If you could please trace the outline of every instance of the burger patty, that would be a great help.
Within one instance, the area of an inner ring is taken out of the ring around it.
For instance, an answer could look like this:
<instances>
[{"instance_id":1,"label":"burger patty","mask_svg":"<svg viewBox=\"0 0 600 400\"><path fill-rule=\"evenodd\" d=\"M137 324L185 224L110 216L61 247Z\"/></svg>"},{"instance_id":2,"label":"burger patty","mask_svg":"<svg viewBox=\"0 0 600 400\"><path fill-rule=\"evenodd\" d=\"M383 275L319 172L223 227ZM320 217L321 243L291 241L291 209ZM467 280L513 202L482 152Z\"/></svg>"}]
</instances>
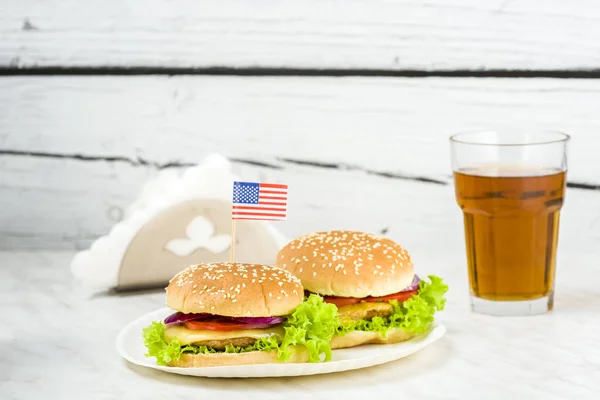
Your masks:
<instances>
[{"instance_id":1,"label":"burger patty","mask_svg":"<svg viewBox=\"0 0 600 400\"><path fill-rule=\"evenodd\" d=\"M362 302L341 307L338 311L342 322L351 320L353 321L357 321L362 319L369 320L376 316L384 318L390 316L393 312L393 306L386 302Z\"/></svg>"},{"instance_id":2,"label":"burger patty","mask_svg":"<svg viewBox=\"0 0 600 400\"><path fill-rule=\"evenodd\" d=\"M228 345L232 345L238 347L247 347L253 345L256 341L256 339L247 337L242 337L238 338L235 338L219 340L211 340L194 343L196 345L202 345L216 349L221 350L225 349Z\"/></svg>"}]
</instances>

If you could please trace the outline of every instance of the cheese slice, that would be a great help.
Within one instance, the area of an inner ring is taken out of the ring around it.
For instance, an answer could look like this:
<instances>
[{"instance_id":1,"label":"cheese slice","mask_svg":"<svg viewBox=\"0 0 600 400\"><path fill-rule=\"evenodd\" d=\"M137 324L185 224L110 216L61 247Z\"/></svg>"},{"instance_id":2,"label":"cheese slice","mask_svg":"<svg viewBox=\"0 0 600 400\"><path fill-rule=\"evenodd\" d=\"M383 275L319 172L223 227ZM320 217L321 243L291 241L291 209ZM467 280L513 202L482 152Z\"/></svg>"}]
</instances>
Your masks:
<instances>
[{"instance_id":1,"label":"cheese slice","mask_svg":"<svg viewBox=\"0 0 600 400\"><path fill-rule=\"evenodd\" d=\"M185 345L208 341L232 339L237 338L249 338L258 339L273 336L283 337L285 333L283 327L279 326L263 329L224 331L194 330L189 329L182 325L174 324L173 325L169 325L165 328L164 337L167 342L169 342L176 338L178 339L181 345Z\"/></svg>"}]
</instances>

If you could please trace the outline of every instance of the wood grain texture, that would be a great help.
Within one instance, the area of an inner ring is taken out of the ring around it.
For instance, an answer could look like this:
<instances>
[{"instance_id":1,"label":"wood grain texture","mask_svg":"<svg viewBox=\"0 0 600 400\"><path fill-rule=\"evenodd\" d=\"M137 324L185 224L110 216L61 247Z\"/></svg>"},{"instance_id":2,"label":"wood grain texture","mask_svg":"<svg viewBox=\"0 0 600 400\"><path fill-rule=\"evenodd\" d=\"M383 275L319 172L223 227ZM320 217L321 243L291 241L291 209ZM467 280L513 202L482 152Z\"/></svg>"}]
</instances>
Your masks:
<instances>
[{"instance_id":1,"label":"wood grain texture","mask_svg":"<svg viewBox=\"0 0 600 400\"><path fill-rule=\"evenodd\" d=\"M178 170L216 152L234 159L237 170L245 179L278 179L296 188L289 221L277 224L287 235L294 236L309 230L346 227L378 232L387 229L405 237L408 244L421 245L431 240L450 240L437 234L451 223L460 239L460 216L453 199L447 138L454 131L492 126L563 130L572 134L569 180L599 184L597 155L600 151L599 81L531 80L367 79L156 77L128 78L123 77L29 78L0 78L0 248L81 248L108 231L135 197L144 182L162 169ZM564 223L575 224L580 231L592 231L598 220L596 192L570 191L567 204L578 204ZM414 181L421 178L435 183Z\"/></svg>"},{"instance_id":2,"label":"wood grain texture","mask_svg":"<svg viewBox=\"0 0 600 400\"><path fill-rule=\"evenodd\" d=\"M3 375L2 392L19 399L78 399L95 400L130 398L135 386L135 397L142 399L197 399L292 400L367 399L376 396L384 399L481 400L531 399L538 400L597 400L600 357L598 341L600 299L597 284L600 280L597 247L581 251L560 245L554 311L550 314L528 318L492 317L470 312L468 280L463 249L449 242L431 242L425 247L410 247L417 273L424 277L430 274L440 275L449 286L445 311L435 314L435 320L448 328L448 332L440 341L401 361L343 373L287 378L235 379L196 379L130 365L118 356L114 342L121 329L145 313L165 307L164 290L116 295L94 292L74 280L67 267L73 252L1 252L0 282L5 290L0 291L0 312L11 319L3 325L0 371L9 371ZM450 237L454 231L444 231Z\"/></svg>"},{"instance_id":3,"label":"wood grain texture","mask_svg":"<svg viewBox=\"0 0 600 400\"><path fill-rule=\"evenodd\" d=\"M368 1L309 0L298 2L235 0L176 0L123 1L119 0L61 1L21 0L3 4L0 15L0 66L20 67L57 65L66 66L140 66L209 67L213 66L256 67L407 69L430 70L453 69L550 69L597 68L600 64L600 6L594 0L552 1L462 0L450 2L441 0L421 1L414 0Z\"/></svg>"},{"instance_id":4,"label":"wood grain texture","mask_svg":"<svg viewBox=\"0 0 600 400\"><path fill-rule=\"evenodd\" d=\"M111 228L122 216L146 180L156 176L157 171L150 167L137 167L121 162L90 162L9 156L0 158L0 249L86 249L94 239L109 232ZM397 180L367 175L359 171L343 171L300 166L279 170L236 164L235 171L248 180L286 181L294 191L289 200L289 217L286 221L276 222L275 226L290 238L310 231L334 229L355 229L389 234L408 248L437 248L436 242L454 248L461 248L463 244L461 212L455 202L452 186ZM574 251L586 253L600 244L600 210L597 205L600 201L600 192L569 189L562 215L560 243Z\"/></svg>"},{"instance_id":5,"label":"wood grain texture","mask_svg":"<svg viewBox=\"0 0 600 400\"><path fill-rule=\"evenodd\" d=\"M119 162L89 162L23 157L6 156L0 158L2 173L0 185L0 248L8 249L23 248L85 248L97 237L108 232L134 199L145 181L158 173L151 167L138 167ZM435 236L436 229L453 220L444 212L453 205L451 187L373 177L357 171L317 170L313 167L295 166L281 171L237 164L235 169L244 179L287 182L294 189L289 200L289 218L285 221L273 223L287 235L293 236L315 229L348 228L378 232L385 230L405 235L409 242L425 241Z\"/></svg>"},{"instance_id":6,"label":"wood grain texture","mask_svg":"<svg viewBox=\"0 0 600 400\"><path fill-rule=\"evenodd\" d=\"M153 164L163 166L194 163L213 152L278 168L299 164L313 164L324 167L352 169L401 177L423 177L446 182L450 174L448 136L458 131L480 129L562 130L572 135L569 178L573 181L599 184L597 156L600 152L600 116L598 104L600 80L443 79L337 78L131 77L59 77L0 78L0 148L25 152L51 153L91 158L124 159L135 165Z\"/></svg>"}]
</instances>

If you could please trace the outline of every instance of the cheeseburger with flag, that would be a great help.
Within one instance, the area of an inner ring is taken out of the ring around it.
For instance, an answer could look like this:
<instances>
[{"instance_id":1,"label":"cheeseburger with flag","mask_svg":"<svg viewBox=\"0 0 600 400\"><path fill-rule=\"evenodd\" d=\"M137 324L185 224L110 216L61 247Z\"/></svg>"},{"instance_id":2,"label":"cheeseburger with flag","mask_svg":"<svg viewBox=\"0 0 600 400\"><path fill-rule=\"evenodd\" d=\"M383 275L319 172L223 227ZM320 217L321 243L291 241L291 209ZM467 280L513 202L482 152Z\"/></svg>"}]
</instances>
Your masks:
<instances>
[{"instance_id":1,"label":"cheeseburger with flag","mask_svg":"<svg viewBox=\"0 0 600 400\"><path fill-rule=\"evenodd\" d=\"M417 276L409 253L400 245L389 239L369 233L350 231L315 232L295 239L281 249L277 257L276 265L291 272L301 280L307 294L318 294L328 303L335 305L338 310L339 321L330 348L346 348L368 343L384 344L400 342L427 331L434 320L434 314L444 308L446 300L443 295L449 290L440 277L430 275L428 281Z\"/></svg>"},{"instance_id":2,"label":"cheeseburger with flag","mask_svg":"<svg viewBox=\"0 0 600 400\"><path fill-rule=\"evenodd\" d=\"M235 224L232 223L232 233L231 262L193 265L178 273L170 282L166 290L166 303L174 312L162 321L155 321L143 331L144 343L148 350L146 356L156 358L157 364L178 367L204 367L291 362L295 363L327 361L331 359L330 341L337 326L336 308L316 295L305 297L301 281L288 271L269 265L234 263ZM246 182L234 182L233 195L232 219L276 220L285 219L287 203L287 185Z\"/></svg>"},{"instance_id":3,"label":"cheeseburger with flag","mask_svg":"<svg viewBox=\"0 0 600 400\"><path fill-rule=\"evenodd\" d=\"M162 321L155 321L142 331L148 357L156 357L157 364L178 367L204 367L291 362L295 363L329 361L331 357L330 341L336 329L336 308L316 295L305 297L300 280L287 271L271 266L256 264L229 263L195 264L175 275L166 289L166 305L174 311Z\"/></svg>"}]
</instances>

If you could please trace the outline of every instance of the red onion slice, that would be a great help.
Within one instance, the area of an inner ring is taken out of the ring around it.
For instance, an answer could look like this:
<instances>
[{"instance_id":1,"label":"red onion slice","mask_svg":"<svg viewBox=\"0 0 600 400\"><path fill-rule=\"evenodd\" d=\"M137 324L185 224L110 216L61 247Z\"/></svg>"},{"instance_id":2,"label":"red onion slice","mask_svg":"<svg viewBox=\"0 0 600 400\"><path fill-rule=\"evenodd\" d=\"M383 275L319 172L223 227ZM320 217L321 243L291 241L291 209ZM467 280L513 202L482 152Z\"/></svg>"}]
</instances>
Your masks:
<instances>
[{"instance_id":1,"label":"red onion slice","mask_svg":"<svg viewBox=\"0 0 600 400\"><path fill-rule=\"evenodd\" d=\"M232 317L207 314L196 314L192 313L186 314L181 312L177 312L165 318L164 323L167 324L182 323L182 322L195 320L196 321L204 321L208 320L223 321L233 321L241 323L248 324L248 329L255 329L267 327L275 324L279 324L284 322L286 318L284 317Z\"/></svg>"},{"instance_id":2,"label":"red onion slice","mask_svg":"<svg viewBox=\"0 0 600 400\"><path fill-rule=\"evenodd\" d=\"M167 317L164 321L165 324L171 324L194 320L206 320L215 316L208 314L198 314L190 313L188 314L180 312L177 312Z\"/></svg>"},{"instance_id":3,"label":"red onion slice","mask_svg":"<svg viewBox=\"0 0 600 400\"><path fill-rule=\"evenodd\" d=\"M400 293L410 291L418 290L419 286L420 279L418 275L415 274L412 281L410 285L404 289L400 291Z\"/></svg>"}]
</instances>

